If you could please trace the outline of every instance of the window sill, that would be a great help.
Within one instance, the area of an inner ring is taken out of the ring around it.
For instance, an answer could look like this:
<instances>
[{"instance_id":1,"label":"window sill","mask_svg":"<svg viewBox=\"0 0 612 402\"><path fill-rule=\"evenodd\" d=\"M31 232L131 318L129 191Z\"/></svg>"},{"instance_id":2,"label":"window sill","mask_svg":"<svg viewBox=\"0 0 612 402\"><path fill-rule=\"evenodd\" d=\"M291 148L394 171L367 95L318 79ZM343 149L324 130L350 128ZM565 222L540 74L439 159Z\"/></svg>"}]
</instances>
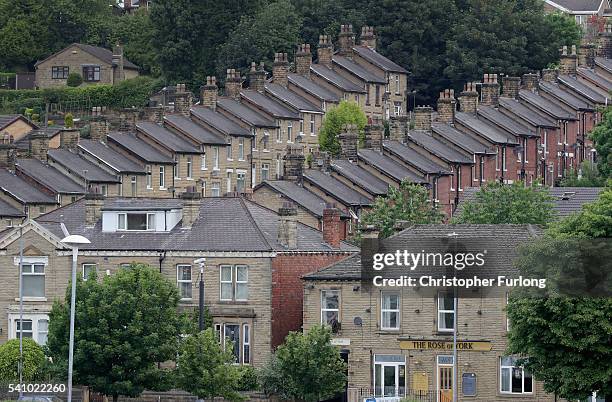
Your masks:
<instances>
[{"instance_id":1,"label":"window sill","mask_svg":"<svg viewBox=\"0 0 612 402\"><path fill-rule=\"evenodd\" d=\"M174 180L181 180L181 178L179 177L174 177Z\"/></svg>"},{"instance_id":2,"label":"window sill","mask_svg":"<svg viewBox=\"0 0 612 402\"><path fill-rule=\"evenodd\" d=\"M159 189L160 190L165 190L163 191L167 190L165 187L160 186Z\"/></svg>"},{"instance_id":3,"label":"window sill","mask_svg":"<svg viewBox=\"0 0 612 402\"><path fill-rule=\"evenodd\" d=\"M263 150L262 151L262 152L267 153L271 152L269 151L271 150L265 149Z\"/></svg>"},{"instance_id":4,"label":"window sill","mask_svg":"<svg viewBox=\"0 0 612 402\"><path fill-rule=\"evenodd\" d=\"M220 168L216 167L211 170L215 171L220 171Z\"/></svg>"},{"instance_id":5,"label":"window sill","mask_svg":"<svg viewBox=\"0 0 612 402\"><path fill-rule=\"evenodd\" d=\"M194 179L190 177L186 178L187 181L194 181Z\"/></svg>"},{"instance_id":6,"label":"window sill","mask_svg":"<svg viewBox=\"0 0 612 402\"><path fill-rule=\"evenodd\" d=\"M46 302L48 298L44 297L29 297L25 296L22 298L24 302ZM14 301L19 302L20 300L20 298L18 297L14 299Z\"/></svg>"}]
</instances>

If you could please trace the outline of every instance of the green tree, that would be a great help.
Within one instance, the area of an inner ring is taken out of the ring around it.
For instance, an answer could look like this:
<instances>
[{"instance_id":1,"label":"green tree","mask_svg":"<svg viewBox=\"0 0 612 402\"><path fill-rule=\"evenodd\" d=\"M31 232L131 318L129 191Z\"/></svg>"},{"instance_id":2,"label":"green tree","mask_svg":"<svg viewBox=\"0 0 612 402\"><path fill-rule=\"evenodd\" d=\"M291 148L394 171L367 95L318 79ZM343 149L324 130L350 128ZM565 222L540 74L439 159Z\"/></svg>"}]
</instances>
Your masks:
<instances>
[{"instance_id":1,"label":"green tree","mask_svg":"<svg viewBox=\"0 0 612 402\"><path fill-rule=\"evenodd\" d=\"M233 365L234 357L231 347L223 350L213 329L210 328L197 334L189 336L182 342L180 355L178 359L177 382L182 389L191 393L202 399L207 398L222 397L228 400L236 401L242 399L238 392L241 376L238 367Z\"/></svg>"},{"instance_id":2,"label":"green tree","mask_svg":"<svg viewBox=\"0 0 612 402\"><path fill-rule=\"evenodd\" d=\"M581 165L578 172L572 168L561 181L560 184L561 187L603 187L605 184L605 180L598 172L597 166L588 161L584 161Z\"/></svg>"},{"instance_id":3,"label":"green tree","mask_svg":"<svg viewBox=\"0 0 612 402\"><path fill-rule=\"evenodd\" d=\"M324 326L314 326L305 334L296 332L292 332L285 338L285 342L279 346L272 359L262 371L261 376L262 387L267 393L275 394L284 399L297 399L309 402L326 400L343 390L346 383L346 364L342 361L338 349L330 343L331 339L331 330Z\"/></svg>"},{"instance_id":4,"label":"green tree","mask_svg":"<svg viewBox=\"0 0 612 402\"><path fill-rule=\"evenodd\" d=\"M36 343L32 338L23 338L23 380L27 382L39 380L45 364L45 355L41 346ZM19 375L18 368L20 357L19 339L13 339L1 345L0 346L0 381L5 382L14 382L19 380Z\"/></svg>"},{"instance_id":5,"label":"green tree","mask_svg":"<svg viewBox=\"0 0 612 402\"><path fill-rule=\"evenodd\" d=\"M413 184L407 181L403 181L400 185L399 189L391 186L386 197L377 197L372 208L363 215L360 224L361 228L371 225L375 225L384 239L393 234L396 223L400 221L405 221L415 224L430 224L443 222L444 214L433 205L430 199L428 189L424 186Z\"/></svg>"},{"instance_id":6,"label":"green tree","mask_svg":"<svg viewBox=\"0 0 612 402\"><path fill-rule=\"evenodd\" d=\"M340 144L337 136L342 132L342 127L346 124L356 124L359 131L360 142L363 140L364 133L364 129L367 123L367 118L364 112L355 102L349 101L341 101L338 106L328 110L323 121L319 136L319 143L321 150L329 152L333 155L338 155L340 151Z\"/></svg>"},{"instance_id":7,"label":"green tree","mask_svg":"<svg viewBox=\"0 0 612 402\"><path fill-rule=\"evenodd\" d=\"M68 76L66 84L70 87L77 87L81 85L83 81L81 75L75 72L71 72Z\"/></svg>"},{"instance_id":8,"label":"green tree","mask_svg":"<svg viewBox=\"0 0 612 402\"><path fill-rule=\"evenodd\" d=\"M533 373L535 378L544 382L545 389L569 400L582 400L595 391L609 399L612 394L612 297L571 297L561 294L551 294L541 297L527 297L520 294L510 297L507 309L510 325L508 352L526 357L524 367ZM522 274L532 268L534 255L547 242L565 239L604 239L612 236L612 188L607 188L594 203L584 205L582 211L552 225L543 238L526 250L523 258L519 259L518 266ZM571 255L576 250L557 250ZM609 269L604 275L610 275Z\"/></svg>"},{"instance_id":9,"label":"green tree","mask_svg":"<svg viewBox=\"0 0 612 402\"><path fill-rule=\"evenodd\" d=\"M111 397L116 401L119 395L136 397L145 389L162 390L169 387L170 371L158 368L158 363L174 359L178 351L179 339L183 325L177 310L179 298L176 286L151 267L141 264L133 264L128 268L121 269L114 275L104 277L102 281L91 278L77 283L74 367L74 382L90 386L95 391ZM65 302L55 301L50 315L48 349L54 363L62 367L67 366L70 296L68 287Z\"/></svg>"},{"instance_id":10,"label":"green tree","mask_svg":"<svg viewBox=\"0 0 612 402\"><path fill-rule=\"evenodd\" d=\"M532 224L547 225L554 217L552 206L552 198L545 188L527 187L521 182L516 182L510 186L496 182L490 182L475 192L473 199L463 201L461 214L453 219L454 223L485 224Z\"/></svg>"},{"instance_id":11,"label":"green tree","mask_svg":"<svg viewBox=\"0 0 612 402\"><path fill-rule=\"evenodd\" d=\"M598 162L597 164L599 172L606 178L612 178L612 108L608 107L603 112L601 121L591 132L590 136L593 141L598 154Z\"/></svg>"}]
</instances>

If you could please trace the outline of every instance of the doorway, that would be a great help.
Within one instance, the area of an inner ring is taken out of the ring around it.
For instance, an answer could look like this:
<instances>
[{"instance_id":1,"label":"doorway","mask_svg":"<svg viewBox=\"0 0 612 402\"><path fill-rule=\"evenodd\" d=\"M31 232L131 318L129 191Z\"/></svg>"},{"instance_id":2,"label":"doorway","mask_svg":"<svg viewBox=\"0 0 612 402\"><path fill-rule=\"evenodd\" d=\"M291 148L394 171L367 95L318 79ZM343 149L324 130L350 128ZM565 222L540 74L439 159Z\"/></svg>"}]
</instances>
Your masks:
<instances>
[{"instance_id":1,"label":"doorway","mask_svg":"<svg viewBox=\"0 0 612 402\"><path fill-rule=\"evenodd\" d=\"M451 402L453 399L453 355L442 355L437 357L437 402Z\"/></svg>"}]
</instances>

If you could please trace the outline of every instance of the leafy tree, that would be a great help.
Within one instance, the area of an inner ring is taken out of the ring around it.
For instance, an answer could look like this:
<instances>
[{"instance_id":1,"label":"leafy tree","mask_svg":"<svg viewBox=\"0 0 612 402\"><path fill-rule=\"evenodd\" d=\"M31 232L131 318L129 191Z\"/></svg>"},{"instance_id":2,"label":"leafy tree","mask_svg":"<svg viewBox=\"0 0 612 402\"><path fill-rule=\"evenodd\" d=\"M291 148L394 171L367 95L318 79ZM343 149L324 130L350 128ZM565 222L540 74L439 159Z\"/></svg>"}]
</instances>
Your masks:
<instances>
[{"instance_id":1,"label":"leafy tree","mask_svg":"<svg viewBox=\"0 0 612 402\"><path fill-rule=\"evenodd\" d=\"M313 45L315 50L318 43L319 35L324 34L328 35L335 39L340 30L340 25L351 23L355 28L365 25L365 18L364 9L356 7L350 1L334 0L302 0L293 2L298 12L303 17L303 22L300 33L300 37L307 43Z\"/></svg>"},{"instance_id":2,"label":"leafy tree","mask_svg":"<svg viewBox=\"0 0 612 402\"><path fill-rule=\"evenodd\" d=\"M178 350L182 321L177 311L179 297L176 286L151 267L141 264L133 264L128 268L120 269L115 275L104 277L102 281L91 278L77 283L74 366L74 382L90 386L95 391L112 397L115 402L120 395L136 397L145 389L162 390L169 388L170 371L158 368L158 364L175 358ZM67 366L70 296L68 287L65 302L54 302L50 315L48 347L49 354L57 365L63 368Z\"/></svg>"},{"instance_id":3,"label":"leafy tree","mask_svg":"<svg viewBox=\"0 0 612 402\"><path fill-rule=\"evenodd\" d=\"M598 154L598 164L597 162L598 169L602 176L608 178L612 178L612 108L608 107L602 112L602 119L598 125L591 131L591 138L593 141Z\"/></svg>"},{"instance_id":4,"label":"leafy tree","mask_svg":"<svg viewBox=\"0 0 612 402\"><path fill-rule=\"evenodd\" d=\"M533 224L546 225L553 219L552 198L546 189L534 187L525 187L523 183L517 182L511 185L501 184L497 182L490 182L475 192L473 200L463 200L463 208L459 216L454 219L454 223L489 224Z\"/></svg>"},{"instance_id":5,"label":"leafy tree","mask_svg":"<svg viewBox=\"0 0 612 402\"><path fill-rule=\"evenodd\" d=\"M309 402L330 399L344 388L346 381L346 364L342 361L338 349L331 344L331 330L324 326L314 326L305 334L296 332L292 332L285 338L285 342L278 348L270 362L263 370L261 376L262 387L267 393L275 394L284 399L297 399Z\"/></svg>"},{"instance_id":6,"label":"leafy tree","mask_svg":"<svg viewBox=\"0 0 612 402\"><path fill-rule=\"evenodd\" d=\"M605 184L605 180L599 173L596 165L593 164L588 161L584 161L581 165L579 172L573 169L568 172L565 177L561 180L560 185L562 187L603 187Z\"/></svg>"},{"instance_id":7,"label":"leafy tree","mask_svg":"<svg viewBox=\"0 0 612 402\"><path fill-rule=\"evenodd\" d=\"M42 347L36 343L32 338L23 338L23 379L25 382L39 380L42 373L45 362L45 356ZM18 368L20 357L19 339L13 339L1 345L0 346L0 381L5 382L14 382L19 380L19 375Z\"/></svg>"},{"instance_id":8,"label":"leafy tree","mask_svg":"<svg viewBox=\"0 0 612 402\"><path fill-rule=\"evenodd\" d=\"M555 293L540 297L527 297L519 293L510 297L507 309L511 323L509 337L508 352L528 357L523 362L526 369L532 372L535 378L544 382L545 389L569 400L583 400L594 391L607 396L607 402L612 392L612 297L571 297ZM582 211L552 225L543 238L526 250L518 265L522 274L532 268L533 258L539 258L535 253L549 242L564 239L604 239L612 236L612 188L607 188L596 202L583 206ZM569 255L577 251L572 249L558 250ZM611 275L609 270L604 275ZM554 270L557 266L549 266ZM601 270L605 267L595 267Z\"/></svg>"},{"instance_id":9,"label":"leafy tree","mask_svg":"<svg viewBox=\"0 0 612 402\"><path fill-rule=\"evenodd\" d=\"M77 87L81 85L83 81L81 75L75 72L73 72L68 75L67 82L67 86L72 87Z\"/></svg>"},{"instance_id":10,"label":"leafy tree","mask_svg":"<svg viewBox=\"0 0 612 402\"><path fill-rule=\"evenodd\" d=\"M355 102L349 101L341 101L338 106L328 110L323 121L319 136L319 142L321 150L329 152L333 155L338 155L340 151L340 144L337 136L342 132L342 127L346 124L356 124L359 131L359 136L361 141L363 140L364 130L367 123L367 118L364 112Z\"/></svg>"},{"instance_id":11,"label":"leafy tree","mask_svg":"<svg viewBox=\"0 0 612 402\"><path fill-rule=\"evenodd\" d=\"M413 224L429 224L442 222L444 214L435 207L430 200L428 189L423 186L414 184L404 180L400 185L399 189L391 186L386 197L377 197L372 208L362 216L360 226L365 227L369 225L373 225L377 227L384 239L394 233L395 224L400 221L407 221Z\"/></svg>"},{"instance_id":12,"label":"leafy tree","mask_svg":"<svg viewBox=\"0 0 612 402\"><path fill-rule=\"evenodd\" d=\"M240 373L239 369L233 365L234 357L230 347L223 350L213 329L210 328L197 334L189 336L183 341L180 354L178 359L177 382L181 389L193 393L201 399L219 397L234 401L242 399L237 391L239 389Z\"/></svg>"}]
</instances>

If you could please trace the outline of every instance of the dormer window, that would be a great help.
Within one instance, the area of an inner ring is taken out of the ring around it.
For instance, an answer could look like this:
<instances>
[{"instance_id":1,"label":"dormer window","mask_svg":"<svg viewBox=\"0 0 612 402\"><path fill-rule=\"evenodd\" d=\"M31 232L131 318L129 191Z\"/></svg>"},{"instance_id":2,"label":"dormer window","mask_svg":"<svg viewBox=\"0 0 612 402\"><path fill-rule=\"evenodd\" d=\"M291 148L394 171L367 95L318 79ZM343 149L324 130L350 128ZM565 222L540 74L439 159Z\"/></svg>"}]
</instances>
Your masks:
<instances>
[{"instance_id":1,"label":"dormer window","mask_svg":"<svg viewBox=\"0 0 612 402\"><path fill-rule=\"evenodd\" d=\"M117 216L117 230L126 231L140 231L155 230L155 213L118 213Z\"/></svg>"}]
</instances>

